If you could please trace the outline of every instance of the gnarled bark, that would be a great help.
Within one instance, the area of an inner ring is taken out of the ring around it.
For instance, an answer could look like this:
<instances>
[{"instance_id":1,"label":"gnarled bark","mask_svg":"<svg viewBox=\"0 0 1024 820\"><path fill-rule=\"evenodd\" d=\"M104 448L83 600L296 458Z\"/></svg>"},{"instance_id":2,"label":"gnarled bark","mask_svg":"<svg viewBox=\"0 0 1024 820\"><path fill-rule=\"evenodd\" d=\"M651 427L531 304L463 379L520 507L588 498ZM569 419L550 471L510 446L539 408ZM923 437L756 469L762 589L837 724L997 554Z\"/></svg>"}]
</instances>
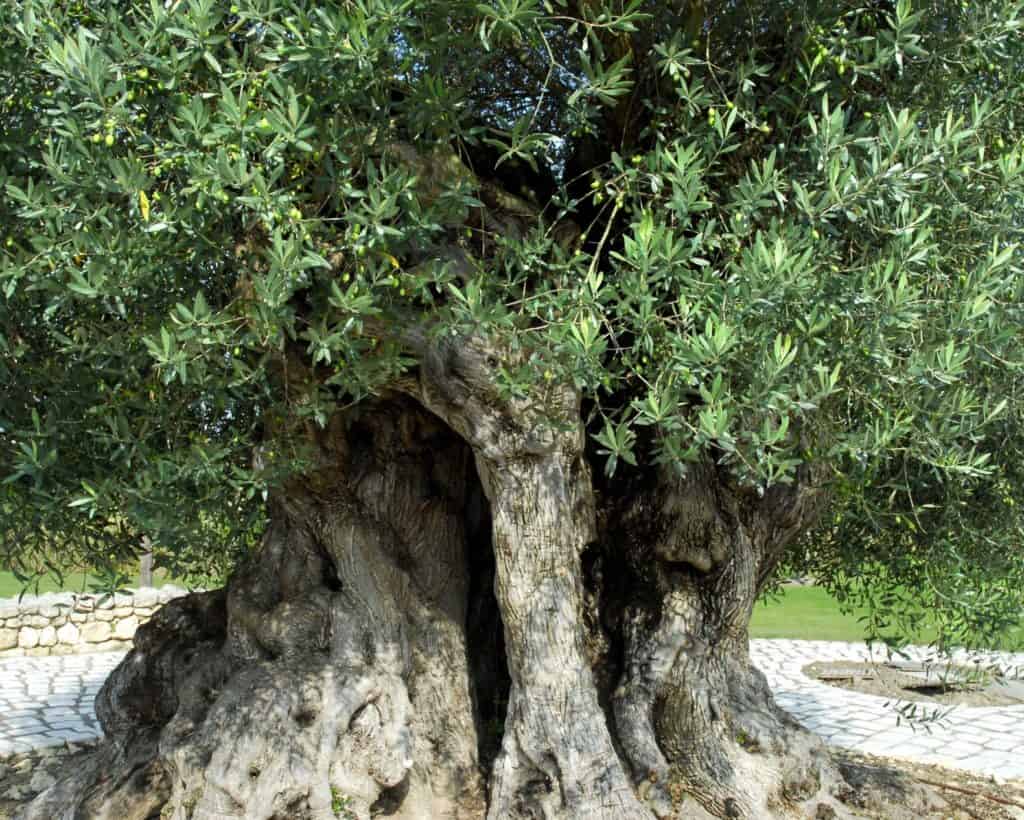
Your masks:
<instances>
[{"instance_id":1,"label":"gnarled bark","mask_svg":"<svg viewBox=\"0 0 1024 820\"><path fill-rule=\"evenodd\" d=\"M540 386L528 397L504 395L493 383L494 359L512 355L480 338L429 350L415 384L334 419L311 439L318 460L306 474L276 493L263 546L222 591L196 594L171 603L137 633L134 649L106 683L96 704L107 737L89 762L44 793L22 813L23 820L295 820L384 816L411 820L697 818L851 817L842 799L870 806L870 788L850 790L818 741L775 706L764 678L749 662L746 629L754 602L783 545L815 512L815 494L804 485L771 490L762 498L723 482L712 465L697 466L684 479L665 472L653 485L598 499L586 456L577 395L563 385ZM491 759L493 717L504 715L498 754ZM907 790L908 806L920 807L923 798ZM504 641L493 634L499 611Z\"/></svg>"},{"instance_id":2,"label":"gnarled bark","mask_svg":"<svg viewBox=\"0 0 1024 820\"><path fill-rule=\"evenodd\" d=\"M427 414L405 401L372 407L358 418L341 419L320 438L318 468L275 498L272 522L258 555L232 578L226 592L193 596L164 608L136 637L134 649L106 683L97 703L106 738L93 766L45 793L24 813L24 818L145 818L155 813L174 820L334 818L343 807L353 817L368 818L374 805L402 818L479 818L484 808L465 636L469 583L463 510L473 471L467 447Z\"/></svg>"},{"instance_id":3,"label":"gnarled bark","mask_svg":"<svg viewBox=\"0 0 1024 820\"><path fill-rule=\"evenodd\" d=\"M511 688L501 753L492 772L490 819L587 817L602 820L651 817L634 794L613 745L584 648L581 552L596 537L594 504L589 469L583 457L584 433L579 419L578 396L561 385L520 400L501 396L492 383L495 351L483 341L442 347L424 369L420 390L424 402L470 442L491 508L496 565L496 592L505 628Z\"/></svg>"},{"instance_id":4,"label":"gnarled bark","mask_svg":"<svg viewBox=\"0 0 1024 820\"><path fill-rule=\"evenodd\" d=\"M850 816L840 799L847 790L821 741L776 706L764 675L749 662L747 629L754 605L788 541L811 521L820 508L820 491L807 484L776 488L761 496L721 480L713 464L692 465L684 477L663 471L653 487L633 493L618 510L610 535L626 557L623 569L630 578L619 618L623 658L620 680L613 697L616 731L639 792L657 817L699 817L732 818ZM929 800L921 791L907 787L907 802L918 807ZM860 797L869 807L876 798L868 785Z\"/></svg>"}]
</instances>

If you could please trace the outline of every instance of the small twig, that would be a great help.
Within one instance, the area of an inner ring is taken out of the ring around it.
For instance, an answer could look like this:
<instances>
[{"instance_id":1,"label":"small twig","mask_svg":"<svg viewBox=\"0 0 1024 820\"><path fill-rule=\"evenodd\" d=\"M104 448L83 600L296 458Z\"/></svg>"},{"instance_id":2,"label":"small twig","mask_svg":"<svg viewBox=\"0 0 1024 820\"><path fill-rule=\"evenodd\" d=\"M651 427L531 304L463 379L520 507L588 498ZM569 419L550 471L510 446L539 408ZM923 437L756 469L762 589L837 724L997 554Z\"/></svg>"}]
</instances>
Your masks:
<instances>
[{"instance_id":1,"label":"small twig","mask_svg":"<svg viewBox=\"0 0 1024 820\"><path fill-rule=\"evenodd\" d=\"M919 777L915 775L915 779L924 784L972 796L979 796L994 802L1004 805L1024 809L1024 803L996 796L980 791L931 780L926 778Z\"/></svg>"}]
</instances>

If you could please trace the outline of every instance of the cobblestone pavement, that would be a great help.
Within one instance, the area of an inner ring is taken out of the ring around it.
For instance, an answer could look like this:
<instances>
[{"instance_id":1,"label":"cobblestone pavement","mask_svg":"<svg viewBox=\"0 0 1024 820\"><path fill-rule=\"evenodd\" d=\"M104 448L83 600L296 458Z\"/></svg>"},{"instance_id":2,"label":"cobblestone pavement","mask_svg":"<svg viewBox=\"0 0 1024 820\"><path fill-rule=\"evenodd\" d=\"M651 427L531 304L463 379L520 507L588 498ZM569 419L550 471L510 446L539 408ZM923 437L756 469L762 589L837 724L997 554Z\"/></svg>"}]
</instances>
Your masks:
<instances>
[{"instance_id":1,"label":"cobblestone pavement","mask_svg":"<svg viewBox=\"0 0 1024 820\"><path fill-rule=\"evenodd\" d=\"M9 658L0 662L0 757L76 741L92 739L102 734L94 713L93 701L103 682L124 655L120 652L110 653L98 653L62 656Z\"/></svg>"},{"instance_id":2,"label":"cobblestone pavement","mask_svg":"<svg viewBox=\"0 0 1024 820\"><path fill-rule=\"evenodd\" d=\"M1024 779L1024 705L1008 707L955 707L940 722L913 728L904 721L897 725L896 705L881 697L845 690L806 677L800 670L813 661L885 660L884 649L876 648L873 657L864 644L819 641L751 640L751 659L766 675L779 704L807 728L824 738L828 744L873 754L956 768L1003 779ZM952 657L955 664L995 664L1011 673L1024 675L1024 654L960 655ZM930 657L925 649L911 648L906 659L923 662ZM927 713L933 713L935 705L926 703Z\"/></svg>"},{"instance_id":3,"label":"cobblestone pavement","mask_svg":"<svg viewBox=\"0 0 1024 820\"><path fill-rule=\"evenodd\" d=\"M801 669L813 661L870 660L865 644L779 640L752 640L751 659L765 673L780 705L830 744L869 753L943 765L1006 779L1024 779L1024 707L959 707L928 729L897 725L897 714L884 698L843 690L803 676ZM107 675L123 657L123 653L100 653L88 655L8 659L0 662L0 757L45 747L94 738L101 733L93 709L94 698ZM1002 665L1024 669L1024 654L999 658ZM924 660L924 650L913 650L910 659ZM960 664L972 660L963 656L953 659ZM876 649L875 660L883 660Z\"/></svg>"}]
</instances>

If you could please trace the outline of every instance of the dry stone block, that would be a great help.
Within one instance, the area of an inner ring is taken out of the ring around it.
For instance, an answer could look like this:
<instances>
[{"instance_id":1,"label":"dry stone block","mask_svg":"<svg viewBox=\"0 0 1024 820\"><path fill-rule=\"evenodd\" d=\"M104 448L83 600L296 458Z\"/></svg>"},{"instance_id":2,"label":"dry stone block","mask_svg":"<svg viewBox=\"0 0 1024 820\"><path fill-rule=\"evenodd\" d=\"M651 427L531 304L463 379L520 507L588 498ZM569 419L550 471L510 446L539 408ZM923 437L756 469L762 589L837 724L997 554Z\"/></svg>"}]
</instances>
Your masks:
<instances>
[{"instance_id":1,"label":"dry stone block","mask_svg":"<svg viewBox=\"0 0 1024 820\"><path fill-rule=\"evenodd\" d=\"M0 650L12 649L18 645L19 632L16 629L2 628L0 631Z\"/></svg>"},{"instance_id":2,"label":"dry stone block","mask_svg":"<svg viewBox=\"0 0 1024 820\"><path fill-rule=\"evenodd\" d=\"M164 603L187 593L187 591L173 586L159 588L143 588L129 595L118 594L106 597L92 594L51 593L20 600L0 600L0 656L63 654L131 648L133 638L139 626L149 620Z\"/></svg>"},{"instance_id":3,"label":"dry stone block","mask_svg":"<svg viewBox=\"0 0 1024 820\"><path fill-rule=\"evenodd\" d=\"M131 616L118 621L115 626L114 633L117 638L123 640L130 640L134 635L139 625L138 617Z\"/></svg>"},{"instance_id":4,"label":"dry stone block","mask_svg":"<svg viewBox=\"0 0 1024 820\"><path fill-rule=\"evenodd\" d=\"M60 644L74 644L78 642L80 635L80 630L74 623L68 623L57 629L57 637Z\"/></svg>"},{"instance_id":5,"label":"dry stone block","mask_svg":"<svg viewBox=\"0 0 1024 820\"><path fill-rule=\"evenodd\" d=\"M111 627L110 623L102 621L86 623L81 630L81 635L85 642L94 644L108 640L111 635Z\"/></svg>"},{"instance_id":6,"label":"dry stone block","mask_svg":"<svg viewBox=\"0 0 1024 820\"><path fill-rule=\"evenodd\" d=\"M185 591L173 586L167 586L160 589L158 593L158 599L160 603L166 603L176 597L186 594Z\"/></svg>"},{"instance_id":7,"label":"dry stone block","mask_svg":"<svg viewBox=\"0 0 1024 820\"><path fill-rule=\"evenodd\" d=\"M37 646L39 641L39 631L34 628L25 626L19 632L18 646L24 649L29 649Z\"/></svg>"},{"instance_id":8,"label":"dry stone block","mask_svg":"<svg viewBox=\"0 0 1024 820\"><path fill-rule=\"evenodd\" d=\"M84 651L90 653L122 651L129 651L132 647L132 642L114 639L110 639L99 643L89 644L85 648L79 647L78 652Z\"/></svg>"}]
</instances>

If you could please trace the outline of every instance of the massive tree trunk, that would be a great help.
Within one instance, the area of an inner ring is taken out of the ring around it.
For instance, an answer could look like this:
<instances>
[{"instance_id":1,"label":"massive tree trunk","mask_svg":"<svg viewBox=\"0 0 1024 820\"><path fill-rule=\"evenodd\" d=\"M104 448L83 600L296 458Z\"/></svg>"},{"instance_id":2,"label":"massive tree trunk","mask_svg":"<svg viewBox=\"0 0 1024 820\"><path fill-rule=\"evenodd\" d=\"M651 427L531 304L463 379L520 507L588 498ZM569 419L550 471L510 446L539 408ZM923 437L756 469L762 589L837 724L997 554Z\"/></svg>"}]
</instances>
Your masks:
<instances>
[{"instance_id":1,"label":"massive tree trunk","mask_svg":"<svg viewBox=\"0 0 1024 820\"><path fill-rule=\"evenodd\" d=\"M622 658L621 678L612 702L622 747L642 793L659 818L704 811L715 817L767 817L785 810L810 816L836 808L828 794L837 778L820 743L775 705L763 675L749 663L747 627L754 605L785 541L814 515L816 492L794 488L759 499L755 493L738 491L721 481L712 465L691 466L685 476L659 475L651 489L638 489L627 496L610 531L622 566L617 571L628 580L604 606L619 614Z\"/></svg>"},{"instance_id":2,"label":"massive tree trunk","mask_svg":"<svg viewBox=\"0 0 1024 820\"><path fill-rule=\"evenodd\" d=\"M615 493L595 493L577 395L564 385L545 386L526 398L505 396L492 382L495 359L513 355L474 338L429 350L405 391L339 414L312 438L317 461L305 476L276 492L263 545L222 591L196 594L169 604L136 636L134 649L108 680L96 703L106 737L90 761L40 796L22 815L23 820L222 820L326 820L330 818L597 818L743 818L852 816L841 800L871 801L867 790L850 791L818 742L778 709L747 653L747 625L754 602L786 541L813 515L815 494L797 487L772 490L761 498L729 486L709 464Z\"/></svg>"}]
</instances>

